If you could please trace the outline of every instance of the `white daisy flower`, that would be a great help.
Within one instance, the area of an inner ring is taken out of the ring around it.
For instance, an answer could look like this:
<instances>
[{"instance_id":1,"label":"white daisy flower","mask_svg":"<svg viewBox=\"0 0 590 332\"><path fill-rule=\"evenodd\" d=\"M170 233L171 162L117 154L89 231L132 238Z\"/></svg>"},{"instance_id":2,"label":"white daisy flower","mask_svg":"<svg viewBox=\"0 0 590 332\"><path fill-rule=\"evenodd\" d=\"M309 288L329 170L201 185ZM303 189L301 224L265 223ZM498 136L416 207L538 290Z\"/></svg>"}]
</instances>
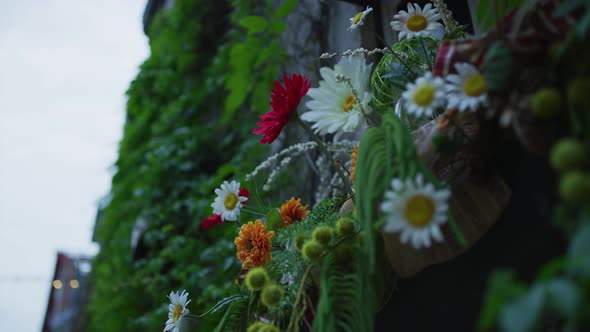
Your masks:
<instances>
[{"instance_id":1,"label":"white daisy flower","mask_svg":"<svg viewBox=\"0 0 590 332\"><path fill-rule=\"evenodd\" d=\"M302 115L300 119L313 123L312 127L318 134L335 134L334 140L338 140L342 134L354 132L362 126L367 124L360 107L368 114L372 112L370 105L371 98L370 87L371 64L366 64L363 55L352 57L342 57L333 69L326 67L320 68L320 73L323 79L319 83L319 87L310 89L308 94L312 99L305 104L310 110ZM360 100L356 99L348 83L337 80L337 75L350 79L351 84L357 92L357 96Z\"/></svg>"},{"instance_id":2,"label":"white daisy flower","mask_svg":"<svg viewBox=\"0 0 590 332\"><path fill-rule=\"evenodd\" d=\"M441 17L437 9L433 7L430 3L426 4L423 10L418 4L407 3L408 12L401 10L398 14L394 15L394 21L390 22L392 29L399 32L398 40L402 40L404 38L411 39L415 37L437 36L444 28L441 23L437 22Z\"/></svg>"},{"instance_id":3,"label":"white daisy flower","mask_svg":"<svg viewBox=\"0 0 590 332\"><path fill-rule=\"evenodd\" d=\"M467 63L456 63L455 68L458 74L459 75L453 74L446 77L447 84L446 88L448 95L448 108L456 108L462 111L469 109L473 111L477 110L480 105L485 104L487 97L486 91L487 92L485 79L478 69L471 64Z\"/></svg>"},{"instance_id":4,"label":"white daisy flower","mask_svg":"<svg viewBox=\"0 0 590 332\"><path fill-rule=\"evenodd\" d=\"M365 17L371 12L373 11L373 7L368 6L367 7L364 11L360 12L357 13L354 17L350 18L351 26L346 30L350 31L355 29L358 27L363 25Z\"/></svg>"},{"instance_id":5,"label":"white daisy flower","mask_svg":"<svg viewBox=\"0 0 590 332\"><path fill-rule=\"evenodd\" d=\"M232 181L230 182L224 181L220 188L214 190L217 196L211 206L214 210L213 214L220 214L223 221L236 221L240 215L240 211L243 206L242 203L248 200L248 198L243 196L239 196L240 188L240 183L236 181Z\"/></svg>"},{"instance_id":6,"label":"white daisy flower","mask_svg":"<svg viewBox=\"0 0 590 332\"><path fill-rule=\"evenodd\" d=\"M179 295L179 292L172 292L167 296L170 300L168 319L165 326L164 331L165 332L169 331L174 332L180 332L180 327L182 319L185 316L190 312L186 307L191 300L187 301L188 293L183 289Z\"/></svg>"},{"instance_id":7,"label":"white daisy flower","mask_svg":"<svg viewBox=\"0 0 590 332\"><path fill-rule=\"evenodd\" d=\"M413 181L409 178L404 182L396 178L392 180L391 186L392 190L385 191L385 198L381 205L381 210L387 216L383 230L390 233L401 232L400 239L402 243L411 242L412 246L418 249L422 247L429 247L431 244L431 237L439 242L443 240L443 236L440 230L439 226L447 221L448 201L450 195L450 191L446 189L442 189L436 190L431 183L425 183L423 179L422 174L418 174Z\"/></svg>"},{"instance_id":8,"label":"white daisy flower","mask_svg":"<svg viewBox=\"0 0 590 332\"><path fill-rule=\"evenodd\" d=\"M428 72L418 79L413 83L407 83L406 87L406 91L403 92L402 96L406 102L406 109L408 113L418 116L424 115L429 116L433 116L433 111L440 107L444 106L446 100L445 91L445 83L441 78L432 76L432 73Z\"/></svg>"}]
</instances>

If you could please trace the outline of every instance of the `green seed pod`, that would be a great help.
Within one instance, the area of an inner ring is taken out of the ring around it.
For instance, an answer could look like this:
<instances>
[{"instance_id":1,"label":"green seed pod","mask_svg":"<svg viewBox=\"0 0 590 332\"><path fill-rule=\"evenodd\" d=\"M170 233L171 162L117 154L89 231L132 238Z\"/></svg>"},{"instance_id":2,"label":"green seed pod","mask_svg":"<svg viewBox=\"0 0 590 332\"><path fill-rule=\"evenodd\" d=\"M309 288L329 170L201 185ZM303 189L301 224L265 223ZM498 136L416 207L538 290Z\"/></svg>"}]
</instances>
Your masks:
<instances>
[{"instance_id":1,"label":"green seed pod","mask_svg":"<svg viewBox=\"0 0 590 332\"><path fill-rule=\"evenodd\" d=\"M247 274L245 280L246 285L250 291L257 291L263 288L269 281L269 277L267 272L264 268L258 267L250 270Z\"/></svg>"},{"instance_id":2,"label":"green seed pod","mask_svg":"<svg viewBox=\"0 0 590 332\"><path fill-rule=\"evenodd\" d=\"M354 251L353 246L349 244L343 243L334 248L334 252L333 250L335 261L341 264L351 263L349 262L351 262L354 255Z\"/></svg>"},{"instance_id":3,"label":"green seed pod","mask_svg":"<svg viewBox=\"0 0 590 332\"><path fill-rule=\"evenodd\" d=\"M562 99L560 93L557 89L551 88L544 88L537 91L531 100L531 109L534 115L541 118L548 118L556 115L560 112L562 105Z\"/></svg>"},{"instance_id":4,"label":"green seed pod","mask_svg":"<svg viewBox=\"0 0 590 332\"><path fill-rule=\"evenodd\" d=\"M360 231L357 235L356 238L356 242L360 247L364 246L364 231Z\"/></svg>"},{"instance_id":5,"label":"green seed pod","mask_svg":"<svg viewBox=\"0 0 590 332\"><path fill-rule=\"evenodd\" d=\"M348 217L342 217L337 221L336 226L336 231L338 235L343 236L350 236L354 234L355 232L355 223L353 219Z\"/></svg>"},{"instance_id":6,"label":"green seed pod","mask_svg":"<svg viewBox=\"0 0 590 332\"><path fill-rule=\"evenodd\" d=\"M570 107L574 108L574 110L586 111L590 111L590 100L587 95L590 90L590 78L578 78L570 82L567 88L567 93L568 103Z\"/></svg>"},{"instance_id":7,"label":"green seed pod","mask_svg":"<svg viewBox=\"0 0 590 332\"><path fill-rule=\"evenodd\" d=\"M319 226L314 229L314 230L312 234L312 238L322 244L327 244L333 237L333 230L331 227L327 226Z\"/></svg>"},{"instance_id":8,"label":"green seed pod","mask_svg":"<svg viewBox=\"0 0 590 332\"><path fill-rule=\"evenodd\" d=\"M302 250L303 245L305 242L307 238L307 235L304 233L300 233L295 236L294 241L295 246L298 250Z\"/></svg>"},{"instance_id":9,"label":"green seed pod","mask_svg":"<svg viewBox=\"0 0 590 332\"><path fill-rule=\"evenodd\" d=\"M550 161L551 166L558 172L564 172L577 169L583 166L587 160L587 155L586 148L583 143L573 138L564 138L555 144L551 150Z\"/></svg>"},{"instance_id":10,"label":"green seed pod","mask_svg":"<svg viewBox=\"0 0 590 332\"><path fill-rule=\"evenodd\" d=\"M276 284L272 284L274 285L269 285L263 288L261 294L261 300L264 305L268 307L272 307L277 305L281 299L284 293L284 289L280 286Z\"/></svg>"},{"instance_id":11,"label":"green seed pod","mask_svg":"<svg viewBox=\"0 0 590 332\"><path fill-rule=\"evenodd\" d=\"M567 202L574 203L578 203L588 201L590 198L590 175L579 171L572 171L564 174L560 180L559 187L559 192L562 199Z\"/></svg>"},{"instance_id":12,"label":"green seed pod","mask_svg":"<svg viewBox=\"0 0 590 332\"><path fill-rule=\"evenodd\" d=\"M304 243L304 244L302 248L302 253L304 257L304 258L313 263L318 262L320 259L323 252L323 247L318 241L314 240L309 240Z\"/></svg>"}]
</instances>

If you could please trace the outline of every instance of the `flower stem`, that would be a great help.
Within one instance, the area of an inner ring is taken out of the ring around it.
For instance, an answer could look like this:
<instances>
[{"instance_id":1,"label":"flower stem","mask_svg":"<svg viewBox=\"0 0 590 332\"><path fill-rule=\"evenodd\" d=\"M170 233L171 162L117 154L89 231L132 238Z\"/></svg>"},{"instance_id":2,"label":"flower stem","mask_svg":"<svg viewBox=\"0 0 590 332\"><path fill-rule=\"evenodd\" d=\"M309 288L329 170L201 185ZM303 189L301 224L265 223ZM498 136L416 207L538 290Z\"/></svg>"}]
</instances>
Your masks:
<instances>
[{"instance_id":1,"label":"flower stem","mask_svg":"<svg viewBox=\"0 0 590 332\"><path fill-rule=\"evenodd\" d=\"M431 73L433 70L433 66L430 62L427 55L427 51L422 37L418 37L419 40L423 51L424 53L424 59L427 63L428 67Z\"/></svg>"},{"instance_id":2,"label":"flower stem","mask_svg":"<svg viewBox=\"0 0 590 332\"><path fill-rule=\"evenodd\" d=\"M349 182L347 178L332 157L321 140L313 131L309 126L298 117L296 119L297 122L316 143L321 151L335 169L342 181L346 191L348 195L353 195L352 189Z\"/></svg>"}]
</instances>

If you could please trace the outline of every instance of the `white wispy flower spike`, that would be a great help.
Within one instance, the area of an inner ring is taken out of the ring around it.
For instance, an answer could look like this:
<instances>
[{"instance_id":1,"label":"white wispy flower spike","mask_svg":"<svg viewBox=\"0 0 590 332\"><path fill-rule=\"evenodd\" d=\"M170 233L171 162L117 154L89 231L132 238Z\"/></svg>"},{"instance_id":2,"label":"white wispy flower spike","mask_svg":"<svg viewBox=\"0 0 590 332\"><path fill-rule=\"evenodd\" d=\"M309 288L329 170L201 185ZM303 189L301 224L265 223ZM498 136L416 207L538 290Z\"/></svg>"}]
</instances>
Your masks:
<instances>
[{"instance_id":1,"label":"white wispy flower spike","mask_svg":"<svg viewBox=\"0 0 590 332\"><path fill-rule=\"evenodd\" d=\"M485 79L478 69L471 64L467 63L456 63L455 68L458 74L447 75L446 79L447 83L446 90L447 90L448 106L450 108L456 108L461 111L470 110L475 111L482 105L486 103L487 97L487 92Z\"/></svg>"},{"instance_id":2,"label":"white wispy flower spike","mask_svg":"<svg viewBox=\"0 0 590 332\"><path fill-rule=\"evenodd\" d=\"M445 91L445 83L441 78L432 76L432 73L427 72L413 83L407 83L406 88L402 95L406 103L406 108L407 112L416 116L420 116L424 115L429 116L433 115L434 110L445 105L446 100Z\"/></svg>"},{"instance_id":3,"label":"white wispy flower spike","mask_svg":"<svg viewBox=\"0 0 590 332\"><path fill-rule=\"evenodd\" d=\"M312 99L305 104L310 110L301 116L302 120L313 123L311 127L320 135L335 134L334 141L338 140L342 134L354 132L363 126L367 125L366 121L361 112L361 107L368 114L372 112L370 105L371 98L370 83L371 65L365 63L364 55L353 57L342 57L333 69L326 67L319 69L322 79L319 83L319 87L309 89L308 94ZM351 88L347 82L340 82L336 79L338 75L349 79L357 94L358 102Z\"/></svg>"},{"instance_id":4,"label":"white wispy flower spike","mask_svg":"<svg viewBox=\"0 0 590 332\"><path fill-rule=\"evenodd\" d=\"M349 28L346 30L350 31L355 29L358 27L363 25L365 17L371 12L373 11L373 7L368 6L367 7L364 11L360 12L359 12L353 17L349 19L351 24Z\"/></svg>"},{"instance_id":5,"label":"white wispy flower spike","mask_svg":"<svg viewBox=\"0 0 590 332\"><path fill-rule=\"evenodd\" d=\"M401 40L405 38L410 39L417 37L436 36L444 28L441 23L437 22L441 17L437 9L433 7L430 3L426 4L423 9L417 4L408 3L407 7L408 11L401 11L394 15L394 21L390 22L392 29L399 32L398 39Z\"/></svg>"},{"instance_id":6,"label":"white wispy flower spike","mask_svg":"<svg viewBox=\"0 0 590 332\"><path fill-rule=\"evenodd\" d=\"M236 181L224 181L220 188L214 190L217 196L211 206L215 212L212 213L221 215L221 219L224 221L236 221L240 215L240 211L243 206L242 203L248 200L248 198L243 196L239 196L240 188L240 183Z\"/></svg>"},{"instance_id":7,"label":"white wispy flower spike","mask_svg":"<svg viewBox=\"0 0 590 332\"><path fill-rule=\"evenodd\" d=\"M164 327L164 332L180 332L180 327L183 317L187 315L190 311L185 307L192 301L188 299L188 293L184 290L181 292L171 292L168 296L170 301L168 317L165 328Z\"/></svg>"},{"instance_id":8,"label":"white wispy flower spike","mask_svg":"<svg viewBox=\"0 0 590 332\"><path fill-rule=\"evenodd\" d=\"M437 189L430 183L424 181L422 174L418 174L414 179L401 180L396 178L391 181L391 189L385 192L384 199L380 207L386 218L383 231L390 233L400 232L400 241L405 244L409 242L414 248L431 247L431 238L439 242L443 241L443 236L439 226L447 222L448 202L450 191L446 189Z\"/></svg>"}]
</instances>

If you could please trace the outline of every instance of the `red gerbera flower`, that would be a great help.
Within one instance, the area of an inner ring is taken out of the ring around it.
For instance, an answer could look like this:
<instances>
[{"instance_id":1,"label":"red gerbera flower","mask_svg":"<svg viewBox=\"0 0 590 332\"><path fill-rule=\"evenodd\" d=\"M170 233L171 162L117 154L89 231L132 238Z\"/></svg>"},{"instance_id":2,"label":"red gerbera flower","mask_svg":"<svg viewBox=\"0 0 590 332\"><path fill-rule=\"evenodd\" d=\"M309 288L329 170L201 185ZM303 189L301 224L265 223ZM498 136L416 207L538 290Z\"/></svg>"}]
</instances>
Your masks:
<instances>
[{"instance_id":1,"label":"red gerbera flower","mask_svg":"<svg viewBox=\"0 0 590 332\"><path fill-rule=\"evenodd\" d=\"M200 224L201 224L201 228L204 230L207 230L217 224L222 224L223 222L221 218L221 215L218 214L214 214L202 220Z\"/></svg>"},{"instance_id":2,"label":"red gerbera flower","mask_svg":"<svg viewBox=\"0 0 590 332\"><path fill-rule=\"evenodd\" d=\"M248 189L244 187L241 187L238 194L239 197L244 197L249 198L249 196L250 194ZM242 204L246 205L248 201L247 200L243 202L242 203Z\"/></svg>"},{"instance_id":3,"label":"red gerbera flower","mask_svg":"<svg viewBox=\"0 0 590 332\"><path fill-rule=\"evenodd\" d=\"M270 144L276 139L284 127L292 117L297 107L301 100L307 93L311 85L311 81L302 75L293 74L291 78L283 76L284 88L279 81L274 81L274 87L272 90L270 105L272 110L260 116L261 120L255 124L259 127L251 132L257 135L264 135L260 142L264 144Z\"/></svg>"}]
</instances>

